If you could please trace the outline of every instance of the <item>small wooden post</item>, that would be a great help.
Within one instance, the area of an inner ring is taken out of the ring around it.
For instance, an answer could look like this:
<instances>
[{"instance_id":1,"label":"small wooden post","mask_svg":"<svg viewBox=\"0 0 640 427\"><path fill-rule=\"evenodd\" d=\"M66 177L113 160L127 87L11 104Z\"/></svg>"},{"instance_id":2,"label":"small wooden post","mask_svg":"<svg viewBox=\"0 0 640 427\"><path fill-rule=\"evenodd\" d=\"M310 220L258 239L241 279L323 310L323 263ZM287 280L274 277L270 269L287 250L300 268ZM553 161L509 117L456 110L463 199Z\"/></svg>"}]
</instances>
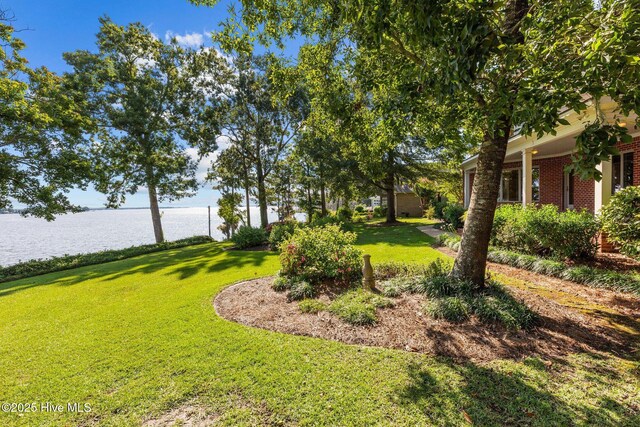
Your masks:
<instances>
[{"instance_id":1,"label":"small wooden post","mask_svg":"<svg viewBox=\"0 0 640 427\"><path fill-rule=\"evenodd\" d=\"M368 253L363 256L364 261L363 272L363 285L364 289L368 290L372 290L375 286L375 282L373 274L373 268L370 261L371 256Z\"/></svg>"},{"instance_id":2,"label":"small wooden post","mask_svg":"<svg viewBox=\"0 0 640 427\"><path fill-rule=\"evenodd\" d=\"M211 234L211 206L208 206L208 234L210 238L212 237Z\"/></svg>"}]
</instances>

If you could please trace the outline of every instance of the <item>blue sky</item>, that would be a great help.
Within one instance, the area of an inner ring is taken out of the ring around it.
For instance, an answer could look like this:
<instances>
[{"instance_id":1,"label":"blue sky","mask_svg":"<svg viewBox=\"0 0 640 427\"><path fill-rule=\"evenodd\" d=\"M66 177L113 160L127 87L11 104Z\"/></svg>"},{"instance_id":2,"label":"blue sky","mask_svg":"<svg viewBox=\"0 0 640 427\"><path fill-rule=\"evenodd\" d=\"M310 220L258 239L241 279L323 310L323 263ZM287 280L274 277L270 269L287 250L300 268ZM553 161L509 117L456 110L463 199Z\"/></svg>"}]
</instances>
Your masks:
<instances>
[{"instance_id":1,"label":"blue sky","mask_svg":"<svg viewBox=\"0 0 640 427\"><path fill-rule=\"evenodd\" d=\"M198 7L185 0L28 0L7 1L0 0L0 8L10 10L15 16L14 28L22 30L18 35L28 44L24 54L33 66L47 66L51 71L62 72L68 70L61 53L80 49L95 50L95 36L99 29L98 17L107 15L115 22L121 25L136 21L141 22L162 39L172 33L186 44L203 42L210 45L207 33L216 30L218 26L227 16L227 8L231 1L224 0L214 7ZM70 197L72 201L84 206L95 207L103 207L105 196L94 191L71 190ZM209 187L201 189L195 197L174 202L173 206L201 206L214 205L218 196ZM148 206L147 193L139 193L127 197L126 207L139 207ZM208 162L204 161L199 165L199 176L203 178ZM295 57L294 46L285 53Z\"/></svg>"}]
</instances>

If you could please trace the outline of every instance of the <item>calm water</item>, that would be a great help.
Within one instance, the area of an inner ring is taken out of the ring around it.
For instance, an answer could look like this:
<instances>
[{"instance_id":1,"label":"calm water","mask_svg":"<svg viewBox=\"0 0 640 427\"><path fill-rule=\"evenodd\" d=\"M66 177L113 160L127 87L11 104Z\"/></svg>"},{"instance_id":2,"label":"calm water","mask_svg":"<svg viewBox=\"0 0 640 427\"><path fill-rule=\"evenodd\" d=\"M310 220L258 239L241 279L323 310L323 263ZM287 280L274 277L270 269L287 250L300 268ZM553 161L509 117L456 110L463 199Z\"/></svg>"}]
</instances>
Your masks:
<instances>
[{"instance_id":1,"label":"calm water","mask_svg":"<svg viewBox=\"0 0 640 427\"><path fill-rule=\"evenodd\" d=\"M155 243L149 209L127 209L125 210L100 210L60 216L53 222L11 214L0 215L0 265L9 265L28 260L70 254L93 252L106 249L118 249L137 245ZM208 222L207 207L202 208L180 208L164 209L162 219L164 233L167 240L175 240L192 236L208 234ZM222 222L216 214L217 208L211 207L212 237L222 241L223 235L217 228ZM259 224L259 212L257 208L251 208L252 225ZM269 220L274 221L278 217L270 209Z\"/></svg>"}]
</instances>

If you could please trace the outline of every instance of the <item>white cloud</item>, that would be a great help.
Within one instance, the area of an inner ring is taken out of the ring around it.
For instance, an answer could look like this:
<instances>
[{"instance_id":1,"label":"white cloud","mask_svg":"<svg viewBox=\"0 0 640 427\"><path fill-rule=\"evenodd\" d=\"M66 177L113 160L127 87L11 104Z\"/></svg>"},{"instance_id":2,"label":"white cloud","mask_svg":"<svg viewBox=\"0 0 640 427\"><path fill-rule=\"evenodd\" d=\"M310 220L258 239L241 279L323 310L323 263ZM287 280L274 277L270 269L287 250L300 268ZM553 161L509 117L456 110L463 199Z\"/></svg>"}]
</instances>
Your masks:
<instances>
[{"instance_id":1,"label":"white cloud","mask_svg":"<svg viewBox=\"0 0 640 427\"><path fill-rule=\"evenodd\" d=\"M178 44L185 47L193 47L193 48L201 46L204 44L205 34L195 32L191 33L185 33L184 35L176 34L171 31L167 31L165 34L165 40L169 41L174 38L175 38Z\"/></svg>"},{"instance_id":2,"label":"white cloud","mask_svg":"<svg viewBox=\"0 0 640 427\"><path fill-rule=\"evenodd\" d=\"M190 147L186 148L186 152L194 161L198 162L196 173L196 178L200 184L205 181L208 171L211 166L212 162L216 157L216 153L210 154L200 159L197 148Z\"/></svg>"}]
</instances>

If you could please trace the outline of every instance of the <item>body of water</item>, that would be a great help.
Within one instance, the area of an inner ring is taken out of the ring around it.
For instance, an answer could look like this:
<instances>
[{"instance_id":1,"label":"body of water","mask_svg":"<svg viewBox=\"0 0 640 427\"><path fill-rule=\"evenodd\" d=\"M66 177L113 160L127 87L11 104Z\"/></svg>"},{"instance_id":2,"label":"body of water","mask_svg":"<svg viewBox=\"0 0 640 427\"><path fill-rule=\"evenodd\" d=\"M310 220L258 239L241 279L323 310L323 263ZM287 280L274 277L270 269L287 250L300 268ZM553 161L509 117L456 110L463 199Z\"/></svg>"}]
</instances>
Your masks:
<instances>
[{"instance_id":1,"label":"body of water","mask_svg":"<svg viewBox=\"0 0 640 427\"><path fill-rule=\"evenodd\" d=\"M121 210L99 210L59 216L55 221L50 222L40 219L11 214L0 215L0 265L5 266L24 261L68 254L88 253L108 249L119 249L138 245L155 243L150 212L148 209L123 209ZM200 235L208 235L208 218L207 207L202 208L181 208L161 209L165 239L170 241ZM217 207L211 207L211 225L212 237L221 241L224 236L217 228L223 221L216 215ZM259 211L256 207L251 209L252 226L259 224ZM277 220L277 215L270 208L269 213L269 222Z\"/></svg>"}]
</instances>

